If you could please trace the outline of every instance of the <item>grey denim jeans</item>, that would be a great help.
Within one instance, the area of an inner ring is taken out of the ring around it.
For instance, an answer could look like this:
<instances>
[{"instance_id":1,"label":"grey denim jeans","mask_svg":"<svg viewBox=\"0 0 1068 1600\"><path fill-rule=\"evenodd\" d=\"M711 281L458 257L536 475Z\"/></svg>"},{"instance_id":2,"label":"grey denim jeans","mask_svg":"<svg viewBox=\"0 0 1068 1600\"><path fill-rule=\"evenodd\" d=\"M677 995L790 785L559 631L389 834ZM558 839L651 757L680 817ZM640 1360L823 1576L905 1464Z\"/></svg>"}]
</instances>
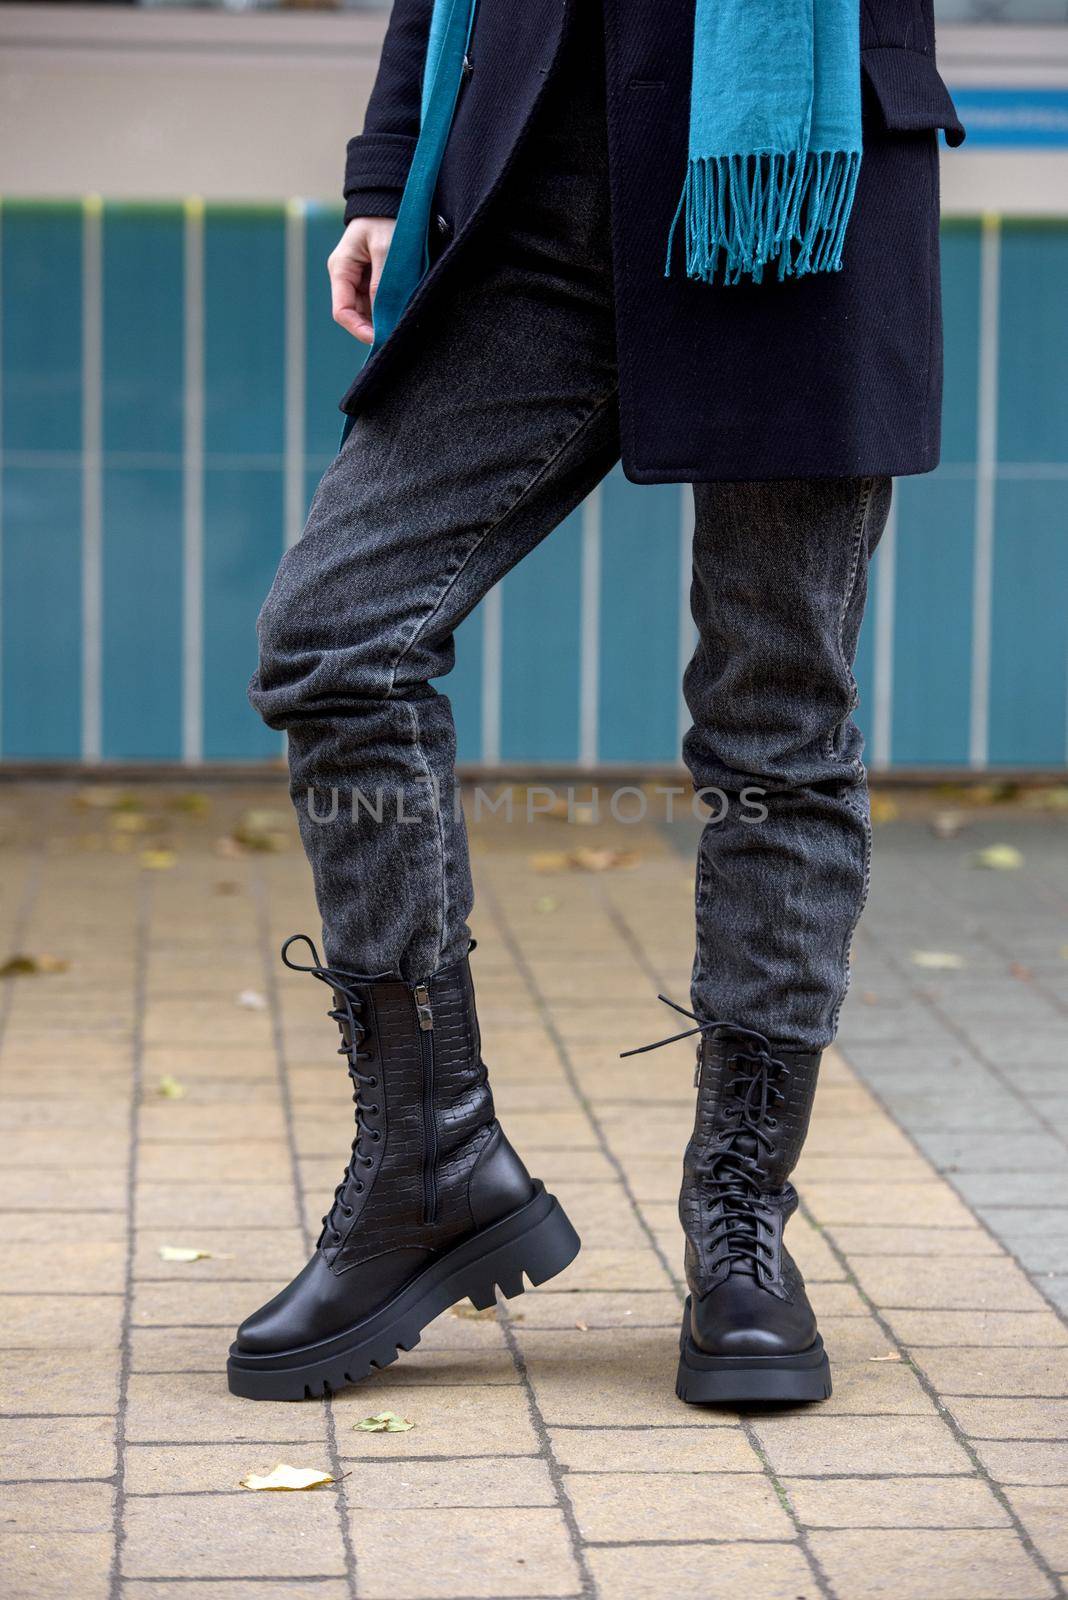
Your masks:
<instances>
[{"instance_id":1,"label":"grey denim jeans","mask_svg":"<svg viewBox=\"0 0 1068 1600\"><path fill-rule=\"evenodd\" d=\"M467 953L472 890L464 823L451 804L456 739L449 700L431 684L453 667L453 632L486 593L576 507L619 458L618 417L603 88L586 51L573 50L463 271L444 281L437 316L426 323L416 360L363 411L318 488L301 541L285 555L259 620L260 659L249 698L270 727L287 730L292 794L313 873L329 961L362 973L397 971L416 982ZM866 594L867 567L890 508L888 479L697 484L692 604L700 641L684 679L692 725L683 752L695 786L720 788L731 800L724 820L706 825L699 850L692 1001L698 1015L753 1027L785 1047L817 1050L832 1039L848 977L849 945L867 887L870 828L852 665ZM389 796L381 822L349 807L352 791ZM765 789L766 820L754 824L736 798L752 787ZM341 798L335 820L319 823L309 810L326 811L335 789Z\"/></svg>"}]
</instances>

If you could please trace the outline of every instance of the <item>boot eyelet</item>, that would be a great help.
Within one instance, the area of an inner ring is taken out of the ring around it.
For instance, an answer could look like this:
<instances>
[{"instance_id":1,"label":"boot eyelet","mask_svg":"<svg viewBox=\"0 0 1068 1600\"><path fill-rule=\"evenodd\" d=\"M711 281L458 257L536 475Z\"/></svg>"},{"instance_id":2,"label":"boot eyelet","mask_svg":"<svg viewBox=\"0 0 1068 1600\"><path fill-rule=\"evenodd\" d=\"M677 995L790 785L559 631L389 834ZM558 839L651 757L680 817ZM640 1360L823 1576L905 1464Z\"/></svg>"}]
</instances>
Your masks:
<instances>
[{"instance_id":1,"label":"boot eyelet","mask_svg":"<svg viewBox=\"0 0 1068 1600\"><path fill-rule=\"evenodd\" d=\"M355 1186L356 1193L363 1193L365 1187L362 1181L358 1181Z\"/></svg>"},{"instance_id":2,"label":"boot eyelet","mask_svg":"<svg viewBox=\"0 0 1068 1600\"><path fill-rule=\"evenodd\" d=\"M333 1239L336 1241L340 1241L341 1237L342 1237L340 1231L336 1229L333 1229L332 1232Z\"/></svg>"},{"instance_id":3,"label":"boot eyelet","mask_svg":"<svg viewBox=\"0 0 1068 1600\"><path fill-rule=\"evenodd\" d=\"M380 1111L380 1107L376 1104L369 1108L368 1113L370 1115L378 1115Z\"/></svg>"},{"instance_id":4,"label":"boot eyelet","mask_svg":"<svg viewBox=\"0 0 1068 1600\"><path fill-rule=\"evenodd\" d=\"M372 1139L376 1142L380 1141L381 1135L380 1130L374 1129L375 1130L370 1130Z\"/></svg>"},{"instance_id":5,"label":"boot eyelet","mask_svg":"<svg viewBox=\"0 0 1068 1600\"><path fill-rule=\"evenodd\" d=\"M369 1081L369 1087L374 1088L378 1086L378 1081L376 1077L372 1077Z\"/></svg>"},{"instance_id":6,"label":"boot eyelet","mask_svg":"<svg viewBox=\"0 0 1068 1600\"><path fill-rule=\"evenodd\" d=\"M778 1125L777 1119L769 1117L765 1118L767 1128L777 1129Z\"/></svg>"},{"instance_id":7,"label":"boot eyelet","mask_svg":"<svg viewBox=\"0 0 1068 1600\"><path fill-rule=\"evenodd\" d=\"M347 1218L351 1218L354 1213L353 1207L347 1205L343 1207L343 1215Z\"/></svg>"}]
</instances>

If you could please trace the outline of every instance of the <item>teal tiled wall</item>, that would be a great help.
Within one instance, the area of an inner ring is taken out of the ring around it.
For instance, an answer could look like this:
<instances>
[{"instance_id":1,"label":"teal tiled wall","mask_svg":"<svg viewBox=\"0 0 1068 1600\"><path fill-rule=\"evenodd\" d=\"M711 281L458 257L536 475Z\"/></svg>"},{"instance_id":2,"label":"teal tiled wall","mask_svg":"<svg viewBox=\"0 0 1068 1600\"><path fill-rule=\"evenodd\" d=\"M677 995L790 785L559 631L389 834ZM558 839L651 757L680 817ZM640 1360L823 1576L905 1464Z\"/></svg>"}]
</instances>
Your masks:
<instances>
[{"instance_id":1,"label":"teal tiled wall","mask_svg":"<svg viewBox=\"0 0 1068 1600\"><path fill-rule=\"evenodd\" d=\"M245 702L258 605L338 440L337 402L361 353L331 322L324 262L339 230L336 210L301 206L248 208L10 203L0 208L0 756L9 760L252 761L279 755L279 738L261 726ZM943 466L934 474L898 484L892 524L875 566L857 673L872 763L882 768L1064 766L1068 720L1068 516L1068 324L1063 286L1068 276L1068 223L947 223L944 238L946 393ZM447 681L464 761L666 763L677 759L681 718L678 672L691 632L685 609L686 490L632 487L618 471L458 631L456 668Z\"/></svg>"}]
</instances>

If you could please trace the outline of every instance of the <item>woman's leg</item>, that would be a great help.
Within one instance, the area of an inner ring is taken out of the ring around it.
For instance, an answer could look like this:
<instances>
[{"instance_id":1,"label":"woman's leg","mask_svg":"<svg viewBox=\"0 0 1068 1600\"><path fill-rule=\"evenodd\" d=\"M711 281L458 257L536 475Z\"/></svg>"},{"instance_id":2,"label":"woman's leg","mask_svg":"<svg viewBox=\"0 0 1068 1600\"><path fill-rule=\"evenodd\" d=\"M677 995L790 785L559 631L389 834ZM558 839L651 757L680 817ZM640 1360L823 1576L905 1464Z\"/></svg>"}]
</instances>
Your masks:
<instances>
[{"instance_id":1,"label":"woman's leg","mask_svg":"<svg viewBox=\"0 0 1068 1600\"><path fill-rule=\"evenodd\" d=\"M678 1393L693 1401L813 1400L831 1392L827 1363L801 1277L782 1242L783 1227L798 1203L789 1179L806 1135L822 1050L833 1038L848 980L850 943L868 886L870 828L862 738L851 716L857 699L852 667L866 594L868 563L881 535L891 502L889 479L698 485L692 601L700 639L684 685L694 723L683 746L696 789L709 789L714 811L700 841L696 893L697 939L691 998L702 1027L694 1133L686 1153L680 1211L687 1239L686 1261L691 1297L685 1323Z\"/></svg>"},{"instance_id":2,"label":"woman's leg","mask_svg":"<svg viewBox=\"0 0 1068 1600\"><path fill-rule=\"evenodd\" d=\"M456 284L426 331L417 362L361 415L318 490L303 538L285 557L259 622L261 657L250 698L269 724L288 732L292 788L324 926L326 953L302 964L330 988L356 1107L356 1137L312 1258L291 1284L241 1325L229 1359L229 1385L241 1396L281 1399L326 1392L392 1361L442 1309L467 1295L481 1306L552 1276L572 1260L579 1241L556 1201L532 1180L497 1123L484 1065L467 954L471 887L463 820L452 804L455 739L449 703L431 684L453 665L453 631L491 586L555 527L609 469L619 452L603 117L599 142L563 139L570 105L564 104L514 176L515 215L503 207L481 235L475 275Z\"/></svg>"}]
</instances>

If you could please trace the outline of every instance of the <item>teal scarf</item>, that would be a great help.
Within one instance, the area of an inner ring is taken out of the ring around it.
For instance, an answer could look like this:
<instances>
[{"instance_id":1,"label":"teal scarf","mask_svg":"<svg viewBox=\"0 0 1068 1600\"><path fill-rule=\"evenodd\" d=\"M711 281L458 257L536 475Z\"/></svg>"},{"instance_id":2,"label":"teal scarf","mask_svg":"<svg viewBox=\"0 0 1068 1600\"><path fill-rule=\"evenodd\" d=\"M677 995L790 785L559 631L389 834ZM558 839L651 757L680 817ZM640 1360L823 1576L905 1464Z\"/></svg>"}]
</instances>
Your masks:
<instances>
[{"instance_id":1,"label":"teal scarf","mask_svg":"<svg viewBox=\"0 0 1068 1600\"><path fill-rule=\"evenodd\" d=\"M668 244L668 272L677 224L684 219L686 275L707 282L761 281L765 266L776 262L779 278L841 268L844 236L854 198L861 157L859 0L696 0L688 165L682 194Z\"/></svg>"},{"instance_id":2,"label":"teal scarf","mask_svg":"<svg viewBox=\"0 0 1068 1600\"><path fill-rule=\"evenodd\" d=\"M843 240L853 200L861 156L859 0L696 0L688 165L683 190L669 240L668 257L680 221L684 222L686 272L693 279L734 283L746 276L759 284L766 265L776 262L779 277L840 268ZM433 196L455 108L477 0L434 0L423 83L420 132L374 308L375 351L383 344L398 323L427 266L427 231Z\"/></svg>"}]
</instances>

